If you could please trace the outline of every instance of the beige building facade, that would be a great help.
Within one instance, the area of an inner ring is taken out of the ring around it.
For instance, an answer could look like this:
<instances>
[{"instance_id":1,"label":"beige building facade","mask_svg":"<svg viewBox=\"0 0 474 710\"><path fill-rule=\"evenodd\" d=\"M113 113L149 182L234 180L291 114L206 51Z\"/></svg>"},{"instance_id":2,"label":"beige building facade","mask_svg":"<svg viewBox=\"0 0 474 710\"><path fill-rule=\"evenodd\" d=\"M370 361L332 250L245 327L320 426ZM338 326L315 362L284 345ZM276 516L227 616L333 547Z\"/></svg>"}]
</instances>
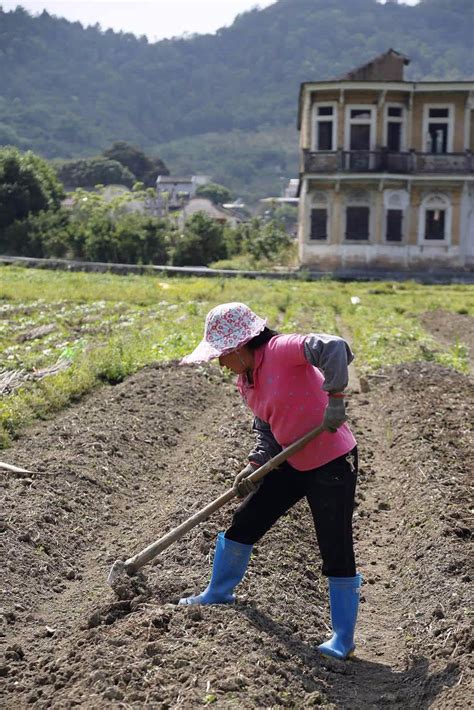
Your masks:
<instances>
[{"instance_id":1,"label":"beige building facade","mask_svg":"<svg viewBox=\"0 0 474 710\"><path fill-rule=\"evenodd\" d=\"M404 67L410 60L392 49L338 80L301 84L299 111L300 151L299 253L300 263L315 270L368 269L420 271L448 269L474 271L474 82L408 82L403 79Z\"/></svg>"}]
</instances>

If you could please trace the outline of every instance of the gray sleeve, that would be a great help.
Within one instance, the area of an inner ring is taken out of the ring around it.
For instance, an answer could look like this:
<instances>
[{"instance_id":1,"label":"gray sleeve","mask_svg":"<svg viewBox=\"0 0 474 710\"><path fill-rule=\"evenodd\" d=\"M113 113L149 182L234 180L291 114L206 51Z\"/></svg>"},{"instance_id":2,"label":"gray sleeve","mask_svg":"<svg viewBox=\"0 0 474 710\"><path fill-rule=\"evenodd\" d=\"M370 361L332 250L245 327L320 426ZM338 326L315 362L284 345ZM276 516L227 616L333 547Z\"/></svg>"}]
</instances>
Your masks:
<instances>
[{"instance_id":1,"label":"gray sleeve","mask_svg":"<svg viewBox=\"0 0 474 710\"><path fill-rule=\"evenodd\" d=\"M304 351L305 357L308 362L322 371L325 377L323 388L326 391L340 392L347 386L349 377L348 372L348 366L354 358L354 356L347 342L342 338L331 335L310 333L306 338L304 344Z\"/></svg>"},{"instance_id":2,"label":"gray sleeve","mask_svg":"<svg viewBox=\"0 0 474 710\"><path fill-rule=\"evenodd\" d=\"M281 447L275 439L270 429L269 424L255 416L252 428L256 435L256 441L254 447L248 457L249 461L257 463L261 466L282 450Z\"/></svg>"}]
</instances>

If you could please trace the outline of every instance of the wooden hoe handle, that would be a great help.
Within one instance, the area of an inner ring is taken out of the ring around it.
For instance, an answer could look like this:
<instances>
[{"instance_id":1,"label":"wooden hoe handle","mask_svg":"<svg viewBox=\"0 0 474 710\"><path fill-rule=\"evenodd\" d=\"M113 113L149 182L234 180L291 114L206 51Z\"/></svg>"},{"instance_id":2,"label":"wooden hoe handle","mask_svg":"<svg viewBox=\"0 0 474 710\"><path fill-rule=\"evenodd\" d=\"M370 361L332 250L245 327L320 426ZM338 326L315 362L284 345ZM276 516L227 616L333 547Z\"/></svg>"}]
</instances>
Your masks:
<instances>
[{"instance_id":1,"label":"wooden hoe handle","mask_svg":"<svg viewBox=\"0 0 474 710\"><path fill-rule=\"evenodd\" d=\"M236 489L232 488L226 492L178 526L123 563L125 570L128 574L133 574L194 527L205 520L214 512L220 508L237 495ZM294 454L300 450L310 441L325 429L322 425L308 432L308 433L286 448L252 473L246 480L257 482L264 478L270 471L276 468Z\"/></svg>"}]
</instances>

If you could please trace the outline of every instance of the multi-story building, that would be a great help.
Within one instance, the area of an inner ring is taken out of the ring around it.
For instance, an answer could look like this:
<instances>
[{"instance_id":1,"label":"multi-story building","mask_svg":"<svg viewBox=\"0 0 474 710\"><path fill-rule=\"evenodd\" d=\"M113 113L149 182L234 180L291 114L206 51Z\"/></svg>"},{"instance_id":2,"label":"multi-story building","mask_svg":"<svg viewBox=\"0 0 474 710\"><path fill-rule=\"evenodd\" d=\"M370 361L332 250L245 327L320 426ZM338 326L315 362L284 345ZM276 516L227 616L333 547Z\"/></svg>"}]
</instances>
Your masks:
<instances>
[{"instance_id":1,"label":"multi-story building","mask_svg":"<svg viewBox=\"0 0 474 710\"><path fill-rule=\"evenodd\" d=\"M447 269L474 270L474 81L404 81L404 67L410 60L392 49L337 80L302 83L299 107L300 154L299 256L301 264L318 270L363 269L426 270Z\"/></svg>"}]
</instances>

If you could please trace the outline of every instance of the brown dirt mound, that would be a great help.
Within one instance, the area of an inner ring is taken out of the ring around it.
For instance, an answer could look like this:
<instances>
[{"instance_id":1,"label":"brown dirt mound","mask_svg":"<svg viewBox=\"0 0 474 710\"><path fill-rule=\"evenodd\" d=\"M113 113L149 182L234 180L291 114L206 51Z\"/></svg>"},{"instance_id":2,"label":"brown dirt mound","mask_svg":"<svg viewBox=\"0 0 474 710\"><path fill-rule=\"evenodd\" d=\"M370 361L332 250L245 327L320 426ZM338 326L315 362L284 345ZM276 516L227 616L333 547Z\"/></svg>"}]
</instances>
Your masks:
<instances>
[{"instance_id":1,"label":"brown dirt mound","mask_svg":"<svg viewBox=\"0 0 474 710\"><path fill-rule=\"evenodd\" d=\"M244 461L251 441L250 419L232 385L210 368L184 369L171 365L146 369L116 387L105 387L52 421L30 429L3 458L34 471L33 476L4 475L5 503L0 542L8 560L1 585L6 655L0 670L6 707L100 708L113 707L191 708L213 703L218 708L304 708L318 706L345 708L468 708L467 687L469 668L468 592L471 580L466 566L469 529L465 512L472 443L467 402L472 402L474 386L470 379L438 366L412 364L385 372L371 393L353 396L350 409L362 456L356 524L358 558L365 581L358 633L357 660L347 663L320 658L314 647L328 634L327 588L319 573L319 560L310 516L304 504L299 505L256 547L235 607L181 608L173 603L183 594L201 589L207 582L216 532L227 525L233 504L187 535L147 567L132 593L118 598L104 582L111 564L118 557L128 557L182 521L226 489Z\"/></svg>"},{"instance_id":2,"label":"brown dirt mound","mask_svg":"<svg viewBox=\"0 0 474 710\"><path fill-rule=\"evenodd\" d=\"M440 342L448 346L452 346L459 342L467 346L471 363L471 370L473 369L474 363L474 318L466 314L455 313L439 310L429 311L421 315L421 322Z\"/></svg>"}]
</instances>

